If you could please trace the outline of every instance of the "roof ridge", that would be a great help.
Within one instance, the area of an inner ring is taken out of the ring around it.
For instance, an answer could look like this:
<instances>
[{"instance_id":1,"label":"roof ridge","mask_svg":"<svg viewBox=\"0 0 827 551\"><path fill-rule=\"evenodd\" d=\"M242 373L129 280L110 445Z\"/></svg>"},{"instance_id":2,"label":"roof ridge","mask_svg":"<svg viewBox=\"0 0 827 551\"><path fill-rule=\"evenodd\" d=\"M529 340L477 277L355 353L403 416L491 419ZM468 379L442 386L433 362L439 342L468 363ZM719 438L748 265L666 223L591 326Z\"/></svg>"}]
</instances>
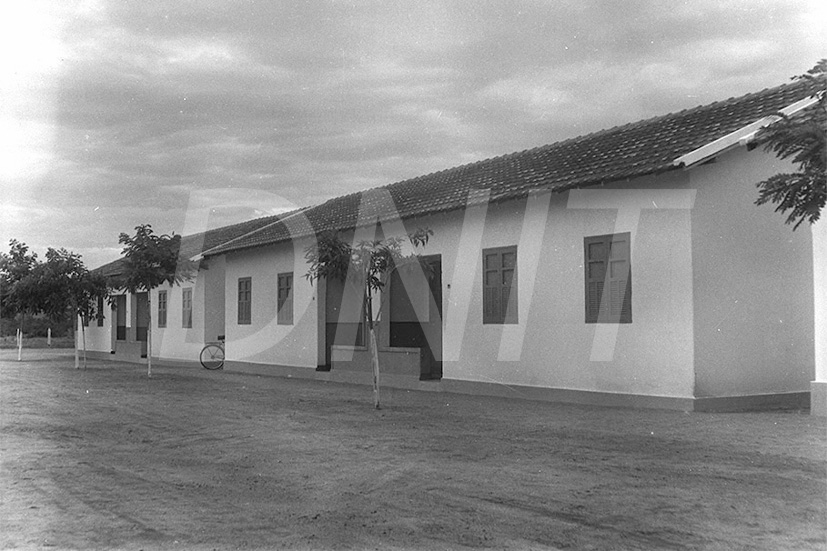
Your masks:
<instances>
[{"instance_id":1,"label":"roof ridge","mask_svg":"<svg viewBox=\"0 0 827 551\"><path fill-rule=\"evenodd\" d=\"M276 218L300 209L292 209L291 211L287 211L283 213L267 215L231 224L225 226L221 226L186 235L182 234L182 239L187 238L195 238L201 235L207 236L206 235L211 232L216 232L222 230L226 230L244 225L253 223L257 221L262 221L269 218Z\"/></svg>"},{"instance_id":2,"label":"roof ridge","mask_svg":"<svg viewBox=\"0 0 827 551\"><path fill-rule=\"evenodd\" d=\"M370 188L331 198L317 206L323 205L330 201L361 194L375 189L387 189L398 184L431 178L441 174L465 170L478 165L489 163L539 151L549 151L571 143L576 143L592 139L628 128L645 126L664 119L687 115L727 104L737 104L752 96L766 95L773 91L789 88L815 86L811 83L801 78L790 82L737 96L732 96L728 98L671 112L596 130L588 133L566 138L550 143L477 160L459 165L438 170Z\"/></svg>"},{"instance_id":3,"label":"roof ridge","mask_svg":"<svg viewBox=\"0 0 827 551\"><path fill-rule=\"evenodd\" d=\"M797 80L772 87L768 87L761 90L744 94L740 96L732 96L728 98L694 106L675 111L621 124L565 139L538 147L533 149L545 149L571 142L583 141L626 128L644 126L661 120L695 113L699 111L707 110L727 104L738 104L751 96L766 95L770 92L784 88L792 88L798 86L805 87L809 84L802 80Z\"/></svg>"}]
</instances>

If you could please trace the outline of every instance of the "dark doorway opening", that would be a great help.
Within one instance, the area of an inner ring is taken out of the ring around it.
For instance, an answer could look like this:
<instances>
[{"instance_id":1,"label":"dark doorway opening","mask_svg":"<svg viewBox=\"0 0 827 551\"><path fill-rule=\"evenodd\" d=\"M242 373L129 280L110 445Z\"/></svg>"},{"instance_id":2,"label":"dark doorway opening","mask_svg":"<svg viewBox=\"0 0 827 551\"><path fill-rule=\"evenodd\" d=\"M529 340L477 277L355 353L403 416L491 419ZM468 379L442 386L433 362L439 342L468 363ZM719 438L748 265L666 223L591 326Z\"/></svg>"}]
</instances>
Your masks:
<instances>
[{"instance_id":1,"label":"dark doorway opening","mask_svg":"<svg viewBox=\"0 0 827 551\"><path fill-rule=\"evenodd\" d=\"M390 284L390 314L389 343L391 347L413 347L420 348L420 380L439 380L442 376L442 275L440 255L432 255L421 258L429 268L426 281L421 281L423 273L415 267L403 267L392 274ZM399 273L407 269L407 273ZM407 287L402 281L407 281Z\"/></svg>"}]
</instances>

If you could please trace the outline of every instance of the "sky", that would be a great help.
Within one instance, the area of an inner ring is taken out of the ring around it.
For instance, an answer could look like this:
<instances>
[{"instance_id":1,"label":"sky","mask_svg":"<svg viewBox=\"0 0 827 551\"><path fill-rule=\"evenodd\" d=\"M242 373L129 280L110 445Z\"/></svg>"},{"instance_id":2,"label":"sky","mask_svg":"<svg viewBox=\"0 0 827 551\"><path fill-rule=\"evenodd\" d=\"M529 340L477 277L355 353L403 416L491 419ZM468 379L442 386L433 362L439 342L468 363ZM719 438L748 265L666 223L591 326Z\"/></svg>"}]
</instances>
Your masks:
<instances>
[{"instance_id":1,"label":"sky","mask_svg":"<svg viewBox=\"0 0 827 551\"><path fill-rule=\"evenodd\" d=\"M614 1L474 0L363 1L191 0L30 0L2 4L0 17L0 250L7 251L10 238L24 242L42 258L48 246L80 253L90 269L119 257L118 235L148 222L156 232L186 234L322 202L329 198L779 85L827 57L827 2L807 0Z\"/></svg>"}]
</instances>

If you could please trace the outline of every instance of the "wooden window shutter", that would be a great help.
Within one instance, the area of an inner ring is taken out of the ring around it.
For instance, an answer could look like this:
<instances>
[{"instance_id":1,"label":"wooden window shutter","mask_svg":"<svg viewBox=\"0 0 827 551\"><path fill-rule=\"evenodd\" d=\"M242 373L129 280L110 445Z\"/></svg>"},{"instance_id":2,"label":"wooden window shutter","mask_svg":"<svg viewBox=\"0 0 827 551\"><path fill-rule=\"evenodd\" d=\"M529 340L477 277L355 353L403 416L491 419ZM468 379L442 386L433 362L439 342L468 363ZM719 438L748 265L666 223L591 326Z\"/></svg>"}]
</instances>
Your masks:
<instances>
[{"instance_id":1,"label":"wooden window shutter","mask_svg":"<svg viewBox=\"0 0 827 551\"><path fill-rule=\"evenodd\" d=\"M239 278L238 283L238 324L251 324L251 280L250 276L245 278Z\"/></svg>"},{"instance_id":2,"label":"wooden window shutter","mask_svg":"<svg viewBox=\"0 0 827 551\"><path fill-rule=\"evenodd\" d=\"M499 323L501 319L500 290L498 283L500 264L500 259L499 254L486 252L483 259L484 267L483 280L484 278L483 291L483 323Z\"/></svg>"},{"instance_id":3,"label":"wooden window shutter","mask_svg":"<svg viewBox=\"0 0 827 551\"><path fill-rule=\"evenodd\" d=\"M289 325L293 323L293 273L284 273L277 276L277 323Z\"/></svg>"},{"instance_id":4,"label":"wooden window shutter","mask_svg":"<svg viewBox=\"0 0 827 551\"><path fill-rule=\"evenodd\" d=\"M182 328L192 328L192 288L186 288L182 290Z\"/></svg>"},{"instance_id":5,"label":"wooden window shutter","mask_svg":"<svg viewBox=\"0 0 827 551\"><path fill-rule=\"evenodd\" d=\"M632 323L632 315L631 238L630 233L625 233L588 237L584 239L585 303L585 323Z\"/></svg>"},{"instance_id":6,"label":"wooden window shutter","mask_svg":"<svg viewBox=\"0 0 827 551\"><path fill-rule=\"evenodd\" d=\"M487 249L483 251L483 324L518 324L517 261L517 248L513 246L494 249Z\"/></svg>"},{"instance_id":7,"label":"wooden window shutter","mask_svg":"<svg viewBox=\"0 0 827 551\"><path fill-rule=\"evenodd\" d=\"M164 328L167 324L167 291L159 291L158 296L158 316L157 323L159 328Z\"/></svg>"}]
</instances>

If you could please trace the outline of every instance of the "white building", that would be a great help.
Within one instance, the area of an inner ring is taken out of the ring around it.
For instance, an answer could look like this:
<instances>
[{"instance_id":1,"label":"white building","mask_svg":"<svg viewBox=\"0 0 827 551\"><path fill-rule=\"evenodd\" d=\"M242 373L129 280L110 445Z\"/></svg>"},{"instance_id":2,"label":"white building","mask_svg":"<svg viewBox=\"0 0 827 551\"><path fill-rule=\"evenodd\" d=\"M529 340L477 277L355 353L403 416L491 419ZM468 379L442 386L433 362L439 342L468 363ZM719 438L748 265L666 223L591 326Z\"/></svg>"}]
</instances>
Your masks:
<instances>
[{"instance_id":1,"label":"white building","mask_svg":"<svg viewBox=\"0 0 827 551\"><path fill-rule=\"evenodd\" d=\"M796 83L404 181L282 216L214 230L192 254L200 252L201 268L193 284L152 291L154 355L162 362L196 362L202 343L226 335L227 369L349 382L370 382L369 356L358 320L359 297L340 282L308 283L305 251L320 231L337 230L356 241L379 235L400 237L421 226L434 231L423 252L435 270L432 279L415 272L396 276L387 284L380 328L382 383L389 386L606 405L624 405L691 410L737 410L767 407L806 407L812 398L813 413L827 414L827 311L824 224L793 231L771 207L754 205L757 181L795 168L751 144L757 130L782 108L792 113L812 105L812 87ZM121 298L127 305L90 330L90 348L117 358L138 359L142 297ZM185 239L185 247L200 240L195 236Z\"/></svg>"}]
</instances>

